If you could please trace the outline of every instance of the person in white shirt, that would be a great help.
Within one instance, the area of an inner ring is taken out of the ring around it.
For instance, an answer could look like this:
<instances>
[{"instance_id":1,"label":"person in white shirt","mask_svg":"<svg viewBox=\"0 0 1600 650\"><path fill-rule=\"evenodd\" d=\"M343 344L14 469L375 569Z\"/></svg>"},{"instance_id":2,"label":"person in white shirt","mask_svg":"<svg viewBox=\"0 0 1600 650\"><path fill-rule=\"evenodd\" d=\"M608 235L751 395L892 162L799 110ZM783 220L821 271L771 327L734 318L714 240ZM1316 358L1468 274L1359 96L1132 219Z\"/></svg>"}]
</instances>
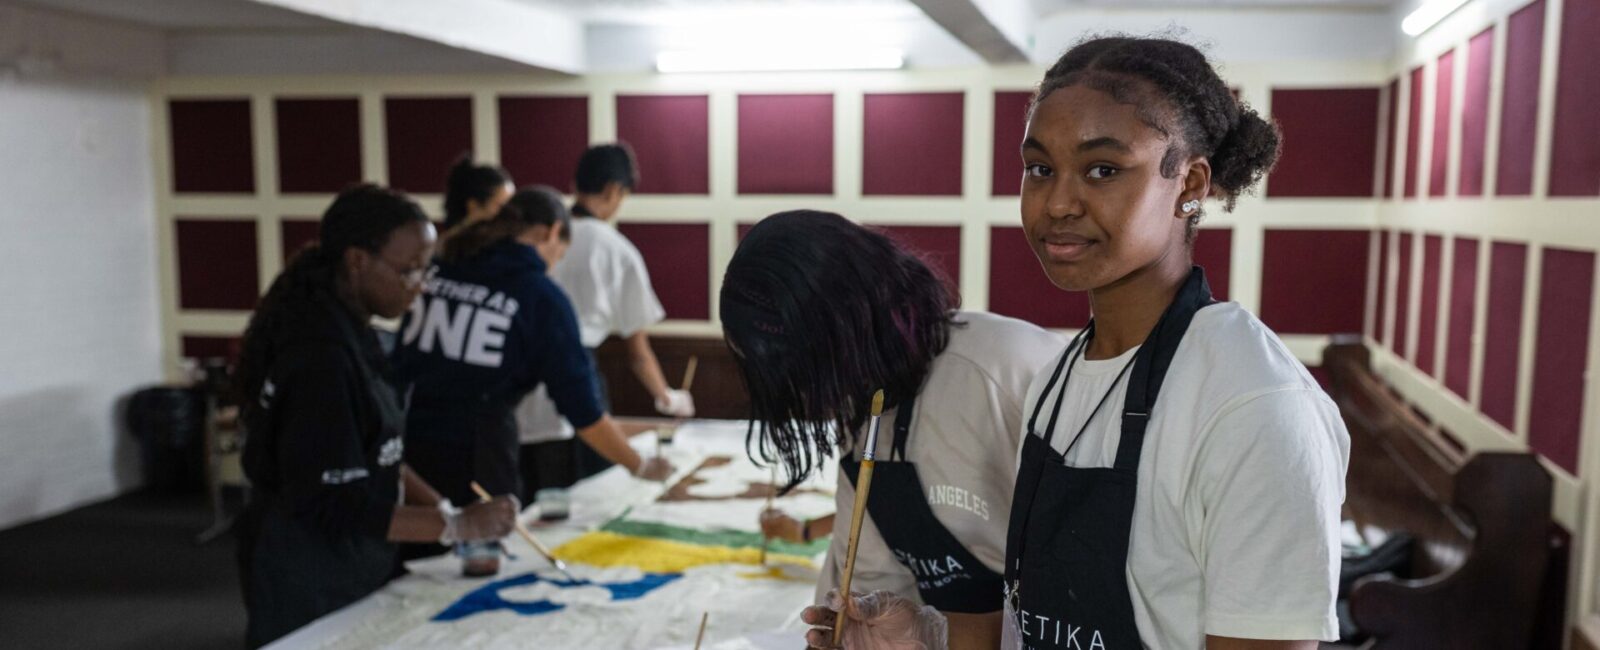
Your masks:
<instances>
[{"instance_id":1,"label":"person in white shirt","mask_svg":"<svg viewBox=\"0 0 1600 650\"><path fill-rule=\"evenodd\" d=\"M664 319L665 312L652 287L647 267L638 249L610 223L639 180L633 152L624 142L591 146L579 160L574 180L576 195L572 213L571 245L562 261L551 268L550 277L569 296L578 319L581 343L591 352L613 334L624 339L632 372L652 397L659 414L685 419L696 414L690 393L669 387L645 330ZM542 386L523 401L517 414L523 445L521 464L527 497L541 487L566 487L611 465L582 441L574 442L574 430L558 413ZM606 381L594 364L603 408L609 409Z\"/></svg>"},{"instance_id":2,"label":"person in white shirt","mask_svg":"<svg viewBox=\"0 0 1600 650\"><path fill-rule=\"evenodd\" d=\"M999 640L1005 534L1027 384L1065 339L1025 322L987 313L958 311L958 298L934 269L884 235L829 212L797 211L772 215L751 228L729 263L720 299L723 328L751 396L753 445L760 458L782 465L791 487L817 468L820 458L841 453L835 505L840 522L851 521L860 456L866 445L863 424L873 392L883 389L886 404L872 485L855 565L854 586L886 590L950 616L952 648L992 648ZM819 596L834 589L844 564L847 524L832 539L818 587Z\"/></svg>"},{"instance_id":3,"label":"person in white shirt","mask_svg":"<svg viewBox=\"0 0 1600 650\"><path fill-rule=\"evenodd\" d=\"M1167 39L1109 37L1087 40L1068 51L1046 74L1034 98L1022 147L1024 232L1051 282L1063 290L1089 292L1095 318L1031 385L1007 546L1004 648L1275 650L1312 650L1338 633L1334 610L1340 563L1339 521L1350 440L1336 407L1271 330L1236 304L1215 302L1191 252L1203 199L1216 196L1227 210L1269 170L1280 151L1277 129L1236 100L1202 53L1189 45ZM878 633L846 647L889 648L893 641ZM832 624L832 612L815 607L803 615L811 623ZM916 610L901 606L896 616L908 622Z\"/></svg>"}]
</instances>

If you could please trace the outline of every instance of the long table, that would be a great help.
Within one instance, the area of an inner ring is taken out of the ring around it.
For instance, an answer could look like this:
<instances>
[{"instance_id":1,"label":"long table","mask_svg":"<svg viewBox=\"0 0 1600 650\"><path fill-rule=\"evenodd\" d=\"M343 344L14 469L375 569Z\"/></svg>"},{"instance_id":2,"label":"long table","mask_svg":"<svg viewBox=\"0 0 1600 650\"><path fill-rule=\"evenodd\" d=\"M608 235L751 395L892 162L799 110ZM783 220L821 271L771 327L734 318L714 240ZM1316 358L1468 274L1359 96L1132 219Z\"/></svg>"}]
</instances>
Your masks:
<instances>
[{"instance_id":1,"label":"long table","mask_svg":"<svg viewBox=\"0 0 1600 650\"><path fill-rule=\"evenodd\" d=\"M804 647L798 612L812 601L820 553L816 544L771 554L773 569L755 566L749 540L766 500L750 496L766 489L769 474L749 461L744 451L744 421L689 421L678 427L672 443L659 449L679 470L666 484L640 481L616 466L571 488L571 518L553 525L536 525L538 504L530 505L523 518L542 541L562 554L598 559L598 565L568 561L577 582L569 581L515 535L505 540L515 559L503 559L500 575L489 578L462 578L459 558L444 556L408 563L409 573L370 596L322 618L274 644L270 648L576 648L659 649L692 647L703 614L708 618L705 649L733 650ZM777 499L777 506L802 517L831 513L835 471L831 465L795 492ZM658 453L654 435L631 439L642 455ZM635 556L644 567L626 565Z\"/></svg>"}]
</instances>

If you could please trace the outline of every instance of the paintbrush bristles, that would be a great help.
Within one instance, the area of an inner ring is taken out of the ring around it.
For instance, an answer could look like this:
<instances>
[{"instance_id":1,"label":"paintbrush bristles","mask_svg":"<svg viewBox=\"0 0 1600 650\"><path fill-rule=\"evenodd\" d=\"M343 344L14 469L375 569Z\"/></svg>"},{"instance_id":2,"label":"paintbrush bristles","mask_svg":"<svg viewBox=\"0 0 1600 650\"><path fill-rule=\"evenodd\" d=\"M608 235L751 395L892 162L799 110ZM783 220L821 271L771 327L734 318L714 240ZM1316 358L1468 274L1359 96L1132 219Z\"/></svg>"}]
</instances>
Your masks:
<instances>
[{"instance_id":1,"label":"paintbrush bristles","mask_svg":"<svg viewBox=\"0 0 1600 650\"><path fill-rule=\"evenodd\" d=\"M883 411L885 398L883 389L879 389L874 393L871 410L871 416L876 417L881 416Z\"/></svg>"}]
</instances>

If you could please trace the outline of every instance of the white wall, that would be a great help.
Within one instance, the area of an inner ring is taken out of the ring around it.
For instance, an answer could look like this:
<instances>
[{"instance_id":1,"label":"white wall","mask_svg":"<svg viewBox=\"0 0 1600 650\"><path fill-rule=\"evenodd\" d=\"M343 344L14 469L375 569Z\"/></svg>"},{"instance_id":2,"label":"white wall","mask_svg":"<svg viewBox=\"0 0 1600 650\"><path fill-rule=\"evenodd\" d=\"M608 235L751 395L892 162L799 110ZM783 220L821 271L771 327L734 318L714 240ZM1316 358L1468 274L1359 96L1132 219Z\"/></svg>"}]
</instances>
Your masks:
<instances>
[{"instance_id":1,"label":"white wall","mask_svg":"<svg viewBox=\"0 0 1600 650\"><path fill-rule=\"evenodd\" d=\"M109 23L94 23L61 15L0 6L0 53L10 55L28 48L54 72L14 71L0 61L0 200L0 377L0 528L117 494L139 482L136 448L115 419L117 403L130 389L159 380L162 374L154 185L149 141L151 116L145 74L161 70L160 35Z\"/></svg>"}]
</instances>

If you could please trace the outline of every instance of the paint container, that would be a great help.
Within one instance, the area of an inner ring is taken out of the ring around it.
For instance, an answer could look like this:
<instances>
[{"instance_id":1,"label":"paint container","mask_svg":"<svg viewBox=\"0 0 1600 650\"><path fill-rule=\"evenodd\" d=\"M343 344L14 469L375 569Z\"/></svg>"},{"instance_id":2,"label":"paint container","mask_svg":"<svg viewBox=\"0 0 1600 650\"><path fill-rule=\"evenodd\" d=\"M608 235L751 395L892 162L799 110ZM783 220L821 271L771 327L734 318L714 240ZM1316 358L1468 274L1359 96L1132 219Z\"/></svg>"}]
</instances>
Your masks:
<instances>
[{"instance_id":1,"label":"paint container","mask_svg":"<svg viewBox=\"0 0 1600 650\"><path fill-rule=\"evenodd\" d=\"M488 541L460 542L456 547L456 553L462 557L462 574L467 577L484 577L499 574L501 549L499 542Z\"/></svg>"},{"instance_id":2,"label":"paint container","mask_svg":"<svg viewBox=\"0 0 1600 650\"><path fill-rule=\"evenodd\" d=\"M545 488L537 491L535 495L535 501L539 508L539 517L541 521L558 521L567 519L570 515L570 496L566 488Z\"/></svg>"}]
</instances>

